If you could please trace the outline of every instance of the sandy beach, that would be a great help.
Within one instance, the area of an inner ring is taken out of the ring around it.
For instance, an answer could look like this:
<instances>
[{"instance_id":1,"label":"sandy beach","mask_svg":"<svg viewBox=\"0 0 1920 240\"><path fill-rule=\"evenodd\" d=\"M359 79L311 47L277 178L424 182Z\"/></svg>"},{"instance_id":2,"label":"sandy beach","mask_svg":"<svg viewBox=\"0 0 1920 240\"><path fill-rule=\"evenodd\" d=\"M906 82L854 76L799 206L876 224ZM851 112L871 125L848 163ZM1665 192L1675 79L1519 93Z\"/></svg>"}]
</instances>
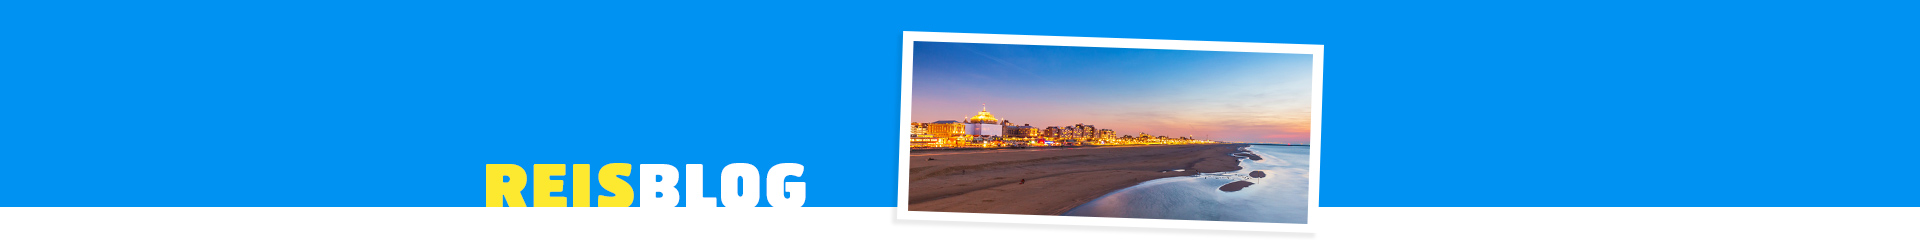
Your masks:
<instances>
[{"instance_id":1,"label":"sandy beach","mask_svg":"<svg viewBox=\"0 0 1920 240\"><path fill-rule=\"evenodd\" d=\"M909 210L917 211L1057 215L1108 193L1154 179L1239 170L1239 160L1234 156L1245 144L1213 144L1209 145L1193 145L1004 150L986 151L913 153L909 170Z\"/></svg>"}]
</instances>

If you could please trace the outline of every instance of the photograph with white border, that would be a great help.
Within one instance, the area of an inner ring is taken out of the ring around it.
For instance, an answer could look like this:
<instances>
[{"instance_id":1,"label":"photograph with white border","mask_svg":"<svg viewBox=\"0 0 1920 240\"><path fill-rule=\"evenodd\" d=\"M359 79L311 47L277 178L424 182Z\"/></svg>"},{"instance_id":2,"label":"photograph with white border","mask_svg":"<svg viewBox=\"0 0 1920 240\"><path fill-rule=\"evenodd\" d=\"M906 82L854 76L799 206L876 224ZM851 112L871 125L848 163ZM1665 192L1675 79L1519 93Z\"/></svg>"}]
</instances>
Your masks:
<instances>
[{"instance_id":1,"label":"photograph with white border","mask_svg":"<svg viewBox=\"0 0 1920 240\"><path fill-rule=\"evenodd\" d=\"M1321 69L1323 53L1318 45L918 32L903 32L899 199L896 213L899 219L1294 232L1311 232L1309 217L1317 207Z\"/></svg>"}]
</instances>

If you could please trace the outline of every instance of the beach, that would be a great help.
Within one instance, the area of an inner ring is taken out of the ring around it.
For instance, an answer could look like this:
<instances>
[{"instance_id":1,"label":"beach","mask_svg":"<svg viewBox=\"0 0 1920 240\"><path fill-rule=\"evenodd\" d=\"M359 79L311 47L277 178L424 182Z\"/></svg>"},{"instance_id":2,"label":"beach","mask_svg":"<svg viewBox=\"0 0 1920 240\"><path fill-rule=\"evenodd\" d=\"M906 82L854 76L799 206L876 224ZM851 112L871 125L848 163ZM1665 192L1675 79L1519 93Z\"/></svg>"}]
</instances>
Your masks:
<instances>
[{"instance_id":1,"label":"beach","mask_svg":"<svg viewBox=\"0 0 1920 240\"><path fill-rule=\"evenodd\" d=\"M908 205L910 211L926 211L1050 215L1058 215L1109 193L1155 179L1240 170L1240 159L1233 154L1242 152L1246 144L1191 145L1016 149L948 152L936 151L911 153L909 170Z\"/></svg>"}]
</instances>

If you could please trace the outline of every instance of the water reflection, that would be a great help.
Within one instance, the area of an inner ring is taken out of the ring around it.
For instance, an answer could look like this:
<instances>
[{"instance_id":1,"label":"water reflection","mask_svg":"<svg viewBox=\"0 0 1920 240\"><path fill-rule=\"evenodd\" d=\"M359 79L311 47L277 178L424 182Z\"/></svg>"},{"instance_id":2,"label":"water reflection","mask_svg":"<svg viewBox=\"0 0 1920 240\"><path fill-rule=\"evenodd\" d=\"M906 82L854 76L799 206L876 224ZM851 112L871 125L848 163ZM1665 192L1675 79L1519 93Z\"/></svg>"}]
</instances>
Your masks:
<instances>
[{"instance_id":1,"label":"water reflection","mask_svg":"<svg viewBox=\"0 0 1920 240\"><path fill-rule=\"evenodd\" d=\"M1233 221L1295 223L1307 223L1307 188L1308 146L1279 146L1255 145L1246 148L1256 156L1242 156L1241 170L1152 180L1108 194L1070 210L1063 215L1082 216ZM1252 183L1236 191L1224 191L1228 184L1241 181Z\"/></svg>"}]
</instances>

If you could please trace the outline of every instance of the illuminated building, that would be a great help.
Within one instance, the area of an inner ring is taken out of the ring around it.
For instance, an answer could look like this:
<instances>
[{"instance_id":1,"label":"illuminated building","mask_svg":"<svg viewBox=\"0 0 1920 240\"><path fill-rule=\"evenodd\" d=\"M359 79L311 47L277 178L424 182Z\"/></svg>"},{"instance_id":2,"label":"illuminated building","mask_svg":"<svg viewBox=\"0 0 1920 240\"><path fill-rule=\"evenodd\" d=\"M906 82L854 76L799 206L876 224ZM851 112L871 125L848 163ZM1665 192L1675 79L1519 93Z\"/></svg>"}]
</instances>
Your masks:
<instances>
[{"instance_id":1,"label":"illuminated building","mask_svg":"<svg viewBox=\"0 0 1920 240\"><path fill-rule=\"evenodd\" d=\"M985 109L984 104L982 110L974 116L967 118L964 122L966 126L965 134L977 136L990 135L997 135L1003 133L1001 122Z\"/></svg>"},{"instance_id":2,"label":"illuminated building","mask_svg":"<svg viewBox=\"0 0 1920 240\"><path fill-rule=\"evenodd\" d=\"M1050 126L1042 131L1042 136L1049 138L1066 139L1073 139L1084 140L1098 138L1099 130L1094 127L1094 125L1077 124L1070 126Z\"/></svg>"},{"instance_id":3,"label":"illuminated building","mask_svg":"<svg viewBox=\"0 0 1920 240\"><path fill-rule=\"evenodd\" d=\"M927 134L937 138L945 138L960 137L966 135L967 126L959 121L949 120L942 120L927 124Z\"/></svg>"},{"instance_id":4,"label":"illuminated building","mask_svg":"<svg viewBox=\"0 0 1920 240\"><path fill-rule=\"evenodd\" d=\"M1097 130L1093 125L1075 124L1069 132L1072 132L1073 138L1082 140L1094 138Z\"/></svg>"},{"instance_id":5,"label":"illuminated building","mask_svg":"<svg viewBox=\"0 0 1920 240\"><path fill-rule=\"evenodd\" d=\"M910 143L911 143L910 147L944 147L946 138L925 137L910 137Z\"/></svg>"},{"instance_id":6,"label":"illuminated building","mask_svg":"<svg viewBox=\"0 0 1920 240\"><path fill-rule=\"evenodd\" d=\"M910 128L909 137L929 137L932 136L928 134L927 123L910 123Z\"/></svg>"},{"instance_id":7,"label":"illuminated building","mask_svg":"<svg viewBox=\"0 0 1920 240\"><path fill-rule=\"evenodd\" d=\"M1023 126L1008 126L1003 129L1003 135L1001 136L1012 138L1032 138L1041 137L1041 132L1037 129L1029 125L1025 125Z\"/></svg>"},{"instance_id":8,"label":"illuminated building","mask_svg":"<svg viewBox=\"0 0 1920 240\"><path fill-rule=\"evenodd\" d=\"M930 123L910 123L909 138L910 146L914 148L959 148L1060 147L1135 145L1168 145L1218 143L1213 141L1197 140L1190 136L1186 137L1156 136L1143 132L1136 136L1130 135L1122 136L1112 129L1099 129L1095 125L1083 124L1074 124L1070 126L1050 126L1043 128L1037 128L1030 125L1015 125L1010 120L997 118L983 106L979 112L962 120L943 120Z\"/></svg>"}]
</instances>

